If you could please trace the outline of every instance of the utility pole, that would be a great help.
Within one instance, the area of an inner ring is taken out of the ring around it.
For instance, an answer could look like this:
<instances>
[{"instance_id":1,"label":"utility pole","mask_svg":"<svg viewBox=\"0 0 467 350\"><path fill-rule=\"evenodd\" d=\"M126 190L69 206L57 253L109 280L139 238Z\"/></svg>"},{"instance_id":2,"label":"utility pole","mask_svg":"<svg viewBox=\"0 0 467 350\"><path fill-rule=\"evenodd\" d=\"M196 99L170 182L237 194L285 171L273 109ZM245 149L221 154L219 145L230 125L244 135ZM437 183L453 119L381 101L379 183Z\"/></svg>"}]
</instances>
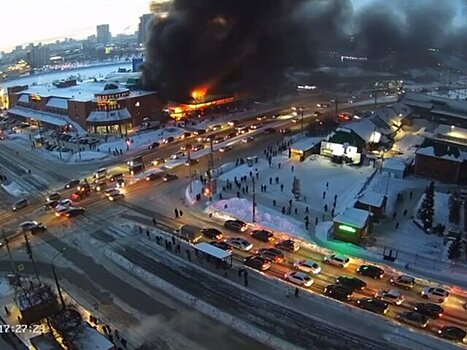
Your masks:
<instances>
[{"instance_id":1,"label":"utility pole","mask_svg":"<svg viewBox=\"0 0 467 350\"><path fill-rule=\"evenodd\" d=\"M253 188L253 196L252 213L252 222L255 223L256 221L256 188L255 184L256 182L254 177L252 178Z\"/></svg>"},{"instance_id":2,"label":"utility pole","mask_svg":"<svg viewBox=\"0 0 467 350\"><path fill-rule=\"evenodd\" d=\"M214 170L214 159L213 140L213 136L211 136L210 141L210 168L208 172L209 188L209 201L213 200L212 199L213 192L212 183L212 174Z\"/></svg>"},{"instance_id":3,"label":"utility pole","mask_svg":"<svg viewBox=\"0 0 467 350\"><path fill-rule=\"evenodd\" d=\"M63 249L56 254L51 260L51 264L54 280L55 281L58 293L62 308L62 310L65 310L66 306L65 307L65 302L63 297L57 276L55 267L53 263L56 258L60 255L62 254L65 249L64 247Z\"/></svg>"},{"instance_id":4,"label":"utility pole","mask_svg":"<svg viewBox=\"0 0 467 350\"><path fill-rule=\"evenodd\" d=\"M28 255L31 260L33 267L37 280L39 283L40 286L41 282L38 271L37 266L34 259L32 251L27 235L26 231L24 234L24 237L26 245L26 250Z\"/></svg>"}]
</instances>

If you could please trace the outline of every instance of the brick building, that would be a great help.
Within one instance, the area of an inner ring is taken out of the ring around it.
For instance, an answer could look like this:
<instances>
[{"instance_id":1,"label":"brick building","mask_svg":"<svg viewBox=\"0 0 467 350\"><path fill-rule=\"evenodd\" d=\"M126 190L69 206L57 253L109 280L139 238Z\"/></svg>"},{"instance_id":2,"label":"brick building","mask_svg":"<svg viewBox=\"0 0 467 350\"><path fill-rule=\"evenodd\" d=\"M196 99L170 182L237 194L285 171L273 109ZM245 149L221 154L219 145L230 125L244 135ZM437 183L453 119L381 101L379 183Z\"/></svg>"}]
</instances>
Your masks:
<instances>
[{"instance_id":1,"label":"brick building","mask_svg":"<svg viewBox=\"0 0 467 350\"><path fill-rule=\"evenodd\" d=\"M51 85L45 85L14 87L8 90L10 107L8 114L12 117L49 127L62 128L68 127L83 132L101 134L115 133L124 134L130 130L142 124L144 120L165 122L166 118L162 110L161 103L156 92L137 90L131 90L121 85L110 83L93 82L80 84L73 81Z\"/></svg>"}]
</instances>

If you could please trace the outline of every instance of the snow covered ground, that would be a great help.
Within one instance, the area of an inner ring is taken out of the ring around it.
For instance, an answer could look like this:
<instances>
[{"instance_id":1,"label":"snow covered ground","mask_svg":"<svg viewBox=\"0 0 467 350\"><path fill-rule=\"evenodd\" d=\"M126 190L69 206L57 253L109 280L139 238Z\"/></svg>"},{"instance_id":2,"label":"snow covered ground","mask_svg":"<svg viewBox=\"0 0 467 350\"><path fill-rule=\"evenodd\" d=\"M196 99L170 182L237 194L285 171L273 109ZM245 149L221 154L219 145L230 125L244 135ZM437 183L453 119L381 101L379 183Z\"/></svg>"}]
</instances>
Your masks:
<instances>
[{"instance_id":1,"label":"snow covered ground","mask_svg":"<svg viewBox=\"0 0 467 350\"><path fill-rule=\"evenodd\" d=\"M10 181L9 183L5 183L1 184L2 188L10 194L16 197L18 197L27 194L27 192L19 187L17 183L13 182Z\"/></svg>"}]
</instances>

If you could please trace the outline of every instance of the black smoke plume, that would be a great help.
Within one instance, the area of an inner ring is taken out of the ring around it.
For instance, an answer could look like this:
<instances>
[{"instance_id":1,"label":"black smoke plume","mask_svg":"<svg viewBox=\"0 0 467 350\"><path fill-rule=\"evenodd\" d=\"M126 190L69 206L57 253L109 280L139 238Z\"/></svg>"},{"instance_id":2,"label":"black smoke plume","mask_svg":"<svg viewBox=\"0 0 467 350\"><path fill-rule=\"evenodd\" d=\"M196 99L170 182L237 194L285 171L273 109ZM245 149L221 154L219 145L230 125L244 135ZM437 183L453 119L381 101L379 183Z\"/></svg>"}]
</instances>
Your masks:
<instances>
[{"instance_id":1,"label":"black smoke plume","mask_svg":"<svg viewBox=\"0 0 467 350\"><path fill-rule=\"evenodd\" d=\"M356 54L366 56L375 61L389 60L397 67L403 68L435 64L437 51L447 53L466 54L467 27L459 14L466 11L465 1L461 0L440 1L436 0L376 0L368 2L366 6L359 5L359 0L175 0L167 18L155 21L147 47L146 59L143 71L143 85L148 88L157 89L166 97L183 100L189 99L192 89L203 87L211 92L240 91L246 89L264 89L277 84L286 69L315 68L328 63L331 51L343 54Z\"/></svg>"}]
</instances>

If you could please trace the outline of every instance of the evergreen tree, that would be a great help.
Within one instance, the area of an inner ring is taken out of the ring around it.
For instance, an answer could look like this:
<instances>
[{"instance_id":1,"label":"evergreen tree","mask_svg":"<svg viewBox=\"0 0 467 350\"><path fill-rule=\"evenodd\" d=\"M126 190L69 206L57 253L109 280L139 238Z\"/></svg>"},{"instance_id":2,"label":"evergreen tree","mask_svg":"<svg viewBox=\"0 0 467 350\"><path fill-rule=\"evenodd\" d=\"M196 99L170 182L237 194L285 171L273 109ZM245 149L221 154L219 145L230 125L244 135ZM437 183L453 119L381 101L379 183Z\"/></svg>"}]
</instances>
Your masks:
<instances>
[{"instance_id":1,"label":"evergreen tree","mask_svg":"<svg viewBox=\"0 0 467 350\"><path fill-rule=\"evenodd\" d=\"M428 229L433 226L434 208L434 193L435 191L434 182L431 182L429 186L427 186L421 206L418 213L418 217L422 222L424 229Z\"/></svg>"},{"instance_id":2,"label":"evergreen tree","mask_svg":"<svg viewBox=\"0 0 467 350\"><path fill-rule=\"evenodd\" d=\"M294 176L293 180L292 189L291 191L297 199L299 198L301 193L301 189L300 180L296 177Z\"/></svg>"}]
</instances>

